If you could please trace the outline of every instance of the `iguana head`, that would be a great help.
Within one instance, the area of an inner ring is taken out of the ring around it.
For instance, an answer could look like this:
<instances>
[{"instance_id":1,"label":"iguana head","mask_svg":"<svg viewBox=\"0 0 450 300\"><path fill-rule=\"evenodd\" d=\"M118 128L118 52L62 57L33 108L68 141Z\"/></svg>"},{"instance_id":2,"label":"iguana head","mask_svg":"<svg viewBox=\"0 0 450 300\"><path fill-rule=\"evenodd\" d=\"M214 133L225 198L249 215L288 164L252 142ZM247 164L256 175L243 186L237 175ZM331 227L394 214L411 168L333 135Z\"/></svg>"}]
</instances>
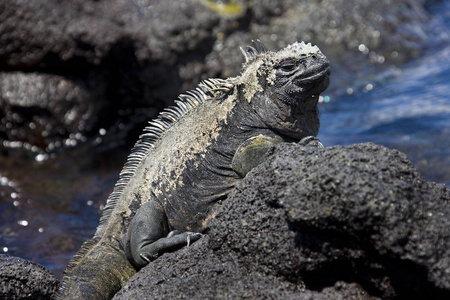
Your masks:
<instances>
[{"instance_id":1,"label":"iguana head","mask_svg":"<svg viewBox=\"0 0 450 300\"><path fill-rule=\"evenodd\" d=\"M297 42L277 52L267 51L259 41L253 47L249 46L241 48L246 60L243 72L239 79L243 94L254 110L269 127L283 134L295 139L300 139L306 136L317 135L319 128L318 110L317 105L320 93L324 91L329 85L330 63L317 46Z\"/></svg>"}]
</instances>

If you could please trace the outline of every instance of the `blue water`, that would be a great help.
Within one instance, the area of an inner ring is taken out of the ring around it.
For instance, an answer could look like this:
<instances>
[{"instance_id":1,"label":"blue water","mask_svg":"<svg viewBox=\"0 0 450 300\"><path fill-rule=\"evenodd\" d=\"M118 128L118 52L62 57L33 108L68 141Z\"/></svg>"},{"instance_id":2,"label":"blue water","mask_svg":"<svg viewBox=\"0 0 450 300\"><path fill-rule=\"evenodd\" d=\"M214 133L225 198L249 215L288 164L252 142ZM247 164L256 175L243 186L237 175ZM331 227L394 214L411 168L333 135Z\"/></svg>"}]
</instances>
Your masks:
<instances>
[{"instance_id":1,"label":"blue water","mask_svg":"<svg viewBox=\"0 0 450 300\"><path fill-rule=\"evenodd\" d=\"M319 137L326 146L341 145L364 142L373 142L405 152L426 178L450 186L450 51L450 44L442 48L430 51L426 56L397 69L390 69L367 82L359 82L355 85L359 88L348 87L344 91L336 91L337 96L329 95L329 102L319 103L321 126Z\"/></svg>"},{"instance_id":2,"label":"blue water","mask_svg":"<svg viewBox=\"0 0 450 300\"><path fill-rule=\"evenodd\" d=\"M98 224L101 208L111 192L120 172L129 149L124 151L116 149L107 152L97 153L92 148L88 156L86 150L62 154L56 158L40 162L11 157L0 157L0 212L0 253L5 253L38 262L48 268L61 278L63 270L71 258L79 249L82 243L92 237Z\"/></svg>"}]
</instances>

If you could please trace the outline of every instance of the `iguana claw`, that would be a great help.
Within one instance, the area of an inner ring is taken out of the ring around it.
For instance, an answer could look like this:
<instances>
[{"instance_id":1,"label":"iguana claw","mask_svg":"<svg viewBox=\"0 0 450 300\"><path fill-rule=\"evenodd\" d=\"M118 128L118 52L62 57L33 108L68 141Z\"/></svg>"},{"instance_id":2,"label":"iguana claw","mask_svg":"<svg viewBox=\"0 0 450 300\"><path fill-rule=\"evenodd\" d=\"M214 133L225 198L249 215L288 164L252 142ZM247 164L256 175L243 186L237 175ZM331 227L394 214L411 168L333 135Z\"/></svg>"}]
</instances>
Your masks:
<instances>
[{"instance_id":1,"label":"iguana claw","mask_svg":"<svg viewBox=\"0 0 450 300\"><path fill-rule=\"evenodd\" d=\"M323 144L320 141L317 137L313 136L308 136L306 137L301 139L298 143L298 144L306 147L319 148L324 148Z\"/></svg>"},{"instance_id":2,"label":"iguana claw","mask_svg":"<svg viewBox=\"0 0 450 300\"><path fill-rule=\"evenodd\" d=\"M179 249L185 246L189 247L191 243L195 242L204 235L200 233L190 232L183 232L181 233L169 234L167 237L157 240L150 244L142 245L141 251L139 253L139 257L144 261L135 261L141 267L156 259L164 253L174 251Z\"/></svg>"},{"instance_id":3,"label":"iguana claw","mask_svg":"<svg viewBox=\"0 0 450 300\"><path fill-rule=\"evenodd\" d=\"M147 257L144 253L140 253L139 255L142 259L148 263L149 263L153 260L157 258L158 257L155 257L151 259Z\"/></svg>"}]
</instances>

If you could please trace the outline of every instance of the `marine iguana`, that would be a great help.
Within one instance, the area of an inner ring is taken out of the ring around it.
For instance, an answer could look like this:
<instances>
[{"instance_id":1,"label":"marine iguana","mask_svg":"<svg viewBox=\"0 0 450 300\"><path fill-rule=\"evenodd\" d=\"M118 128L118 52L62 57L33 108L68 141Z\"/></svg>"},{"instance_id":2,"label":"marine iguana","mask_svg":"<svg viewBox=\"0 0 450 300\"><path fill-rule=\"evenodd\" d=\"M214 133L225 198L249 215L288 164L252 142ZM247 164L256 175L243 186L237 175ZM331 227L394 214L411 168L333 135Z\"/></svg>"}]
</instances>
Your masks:
<instances>
[{"instance_id":1,"label":"marine iguana","mask_svg":"<svg viewBox=\"0 0 450 300\"><path fill-rule=\"evenodd\" d=\"M110 299L136 271L165 252L176 250L200 238L221 202L240 179L263 160L265 153L270 146L282 142L299 142L305 145L322 146L315 137L319 131L318 104L319 94L328 87L330 70L328 60L315 45L296 42L277 52L267 51L258 40L254 45L241 48L245 61L241 75L226 79L209 79L200 83L196 89L180 95L173 106L165 109L147 128L134 147L108 200L94 237L86 242L68 265L57 299Z\"/></svg>"}]
</instances>

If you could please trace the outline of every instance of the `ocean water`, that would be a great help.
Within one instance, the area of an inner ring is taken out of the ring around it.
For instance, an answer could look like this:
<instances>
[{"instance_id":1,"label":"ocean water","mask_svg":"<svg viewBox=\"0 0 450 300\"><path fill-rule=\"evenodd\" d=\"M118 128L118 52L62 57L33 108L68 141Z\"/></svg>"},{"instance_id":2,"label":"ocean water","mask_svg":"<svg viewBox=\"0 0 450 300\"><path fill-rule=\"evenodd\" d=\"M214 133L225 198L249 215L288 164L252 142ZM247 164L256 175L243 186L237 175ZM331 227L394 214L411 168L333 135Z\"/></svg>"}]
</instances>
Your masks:
<instances>
[{"instance_id":1,"label":"ocean water","mask_svg":"<svg viewBox=\"0 0 450 300\"><path fill-rule=\"evenodd\" d=\"M389 67L369 79L359 79L347 86L332 86L319 103L321 126L319 137L325 146L342 145L366 142L374 142L405 153L426 179L445 184L450 188L450 1L444 1L430 8L446 27L438 37L430 37L431 43L424 55L413 61L398 67ZM71 153L64 153L53 159L42 161L32 161L11 157L0 157L0 165L5 167L0 174L0 252L32 260L44 265L61 278L64 268L83 242L92 237L98 224L101 209L113 187L130 149L113 149L102 151L80 149ZM331 80L335 85L332 73Z\"/></svg>"},{"instance_id":2,"label":"ocean water","mask_svg":"<svg viewBox=\"0 0 450 300\"><path fill-rule=\"evenodd\" d=\"M369 81L357 83L358 88L347 87L341 96L324 96L327 102L323 101L319 104L321 125L319 136L325 146L342 145L365 142L373 142L404 152L426 178L450 186L450 54L450 45L437 49L430 49L428 55L397 69L391 69Z\"/></svg>"}]
</instances>

